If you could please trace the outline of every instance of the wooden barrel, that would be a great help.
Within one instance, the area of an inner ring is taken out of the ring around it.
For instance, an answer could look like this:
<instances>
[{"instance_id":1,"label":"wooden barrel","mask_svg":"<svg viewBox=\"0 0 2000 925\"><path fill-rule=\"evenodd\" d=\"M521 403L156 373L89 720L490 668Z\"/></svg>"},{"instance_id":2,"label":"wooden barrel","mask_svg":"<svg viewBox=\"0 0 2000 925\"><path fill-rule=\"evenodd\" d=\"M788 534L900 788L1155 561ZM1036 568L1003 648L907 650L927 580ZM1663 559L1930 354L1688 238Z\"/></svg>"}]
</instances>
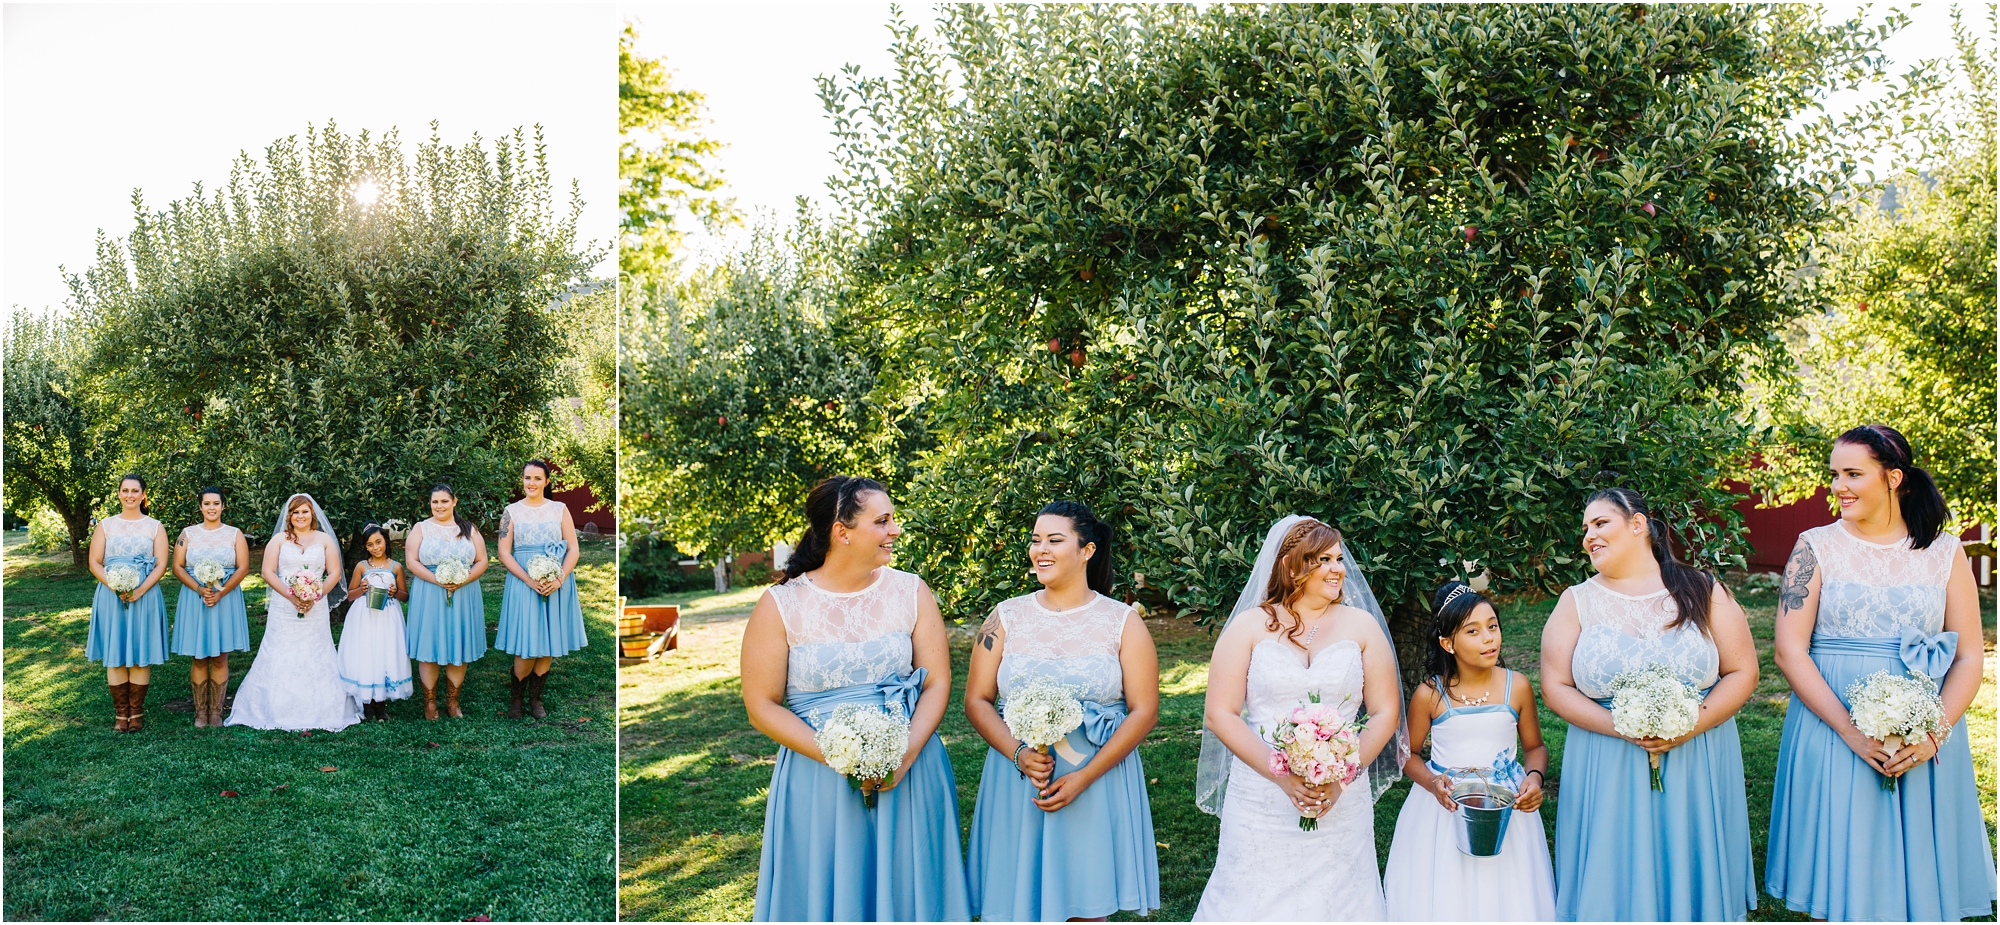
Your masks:
<instances>
[{"instance_id":1,"label":"wooden barrel","mask_svg":"<svg viewBox=\"0 0 2000 925\"><path fill-rule=\"evenodd\" d=\"M657 634L643 633L634 635L620 635L621 656L630 659L642 659L648 657L648 651Z\"/></svg>"},{"instance_id":2,"label":"wooden barrel","mask_svg":"<svg viewBox=\"0 0 2000 925\"><path fill-rule=\"evenodd\" d=\"M644 630L645 614L628 609L620 617L618 623L618 632L621 637L641 634Z\"/></svg>"}]
</instances>

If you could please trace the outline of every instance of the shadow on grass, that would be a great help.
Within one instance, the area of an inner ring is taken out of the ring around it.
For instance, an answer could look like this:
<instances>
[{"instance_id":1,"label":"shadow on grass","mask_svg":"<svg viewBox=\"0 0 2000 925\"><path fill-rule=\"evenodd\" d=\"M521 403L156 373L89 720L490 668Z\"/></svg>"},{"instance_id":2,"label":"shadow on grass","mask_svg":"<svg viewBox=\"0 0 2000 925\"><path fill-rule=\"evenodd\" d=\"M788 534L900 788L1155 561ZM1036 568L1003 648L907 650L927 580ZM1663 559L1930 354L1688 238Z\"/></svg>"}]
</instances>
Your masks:
<instances>
[{"instance_id":1,"label":"shadow on grass","mask_svg":"<svg viewBox=\"0 0 2000 925\"><path fill-rule=\"evenodd\" d=\"M115 734L102 669L83 659L92 579L64 563L9 556L6 581L5 913L8 919L434 920L483 915L507 919L609 919L613 914L615 703L610 550L599 543L579 569L590 645L556 663L548 688L549 720L505 721L510 658L495 651L470 667L463 699L466 720L423 722L419 698L394 703L389 723L363 723L338 733L193 728L191 714L161 708L189 695L188 660L180 656L154 668L146 729L135 735ZM234 653L231 684L240 684L254 653ZM498 614L498 587L489 587L488 614ZM253 614L263 613L261 588L248 601ZM256 618L251 639L262 639L262 619Z\"/></svg>"}]
</instances>

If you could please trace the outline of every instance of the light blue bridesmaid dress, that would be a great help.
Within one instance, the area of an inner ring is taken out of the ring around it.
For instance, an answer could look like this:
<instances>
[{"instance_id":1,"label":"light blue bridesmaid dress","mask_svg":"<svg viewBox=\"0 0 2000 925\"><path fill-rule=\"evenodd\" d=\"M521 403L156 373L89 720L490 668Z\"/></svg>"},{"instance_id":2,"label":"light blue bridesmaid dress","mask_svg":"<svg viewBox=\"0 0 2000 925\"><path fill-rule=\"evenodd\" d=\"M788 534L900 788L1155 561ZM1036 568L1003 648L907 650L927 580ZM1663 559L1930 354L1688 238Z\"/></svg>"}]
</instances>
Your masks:
<instances>
[{"instance_id":1,"label":"light blue bridesmaid dress","mask_svg":"<svg viewBox=\"0 0 2000 925\"><path fill-rule=\"evenodd\" d=\"M505 580L502 605L494 647L521 658L560 657L587 645L581 608L573 574L565 577L560 588L545 597L508 571ZM507 510L511 522L513 558L524 567L537 556L547 556L560 564L568 550L561 531L563 503L547 500L539 507L530 507L525 500L510 504Z\"/></svg>"},{"instance_id":2,"label":"light blue bridesmaid dress","mask_svg":"<svg viewBox=\"0 0 2000 925\"><path fill-rule=\"evenodd\" d=\"M128 603L101 581L95 587L86 646L86 657L107 667L142 667L165 663L168 658L168 620L162 590L157 582L134 602ZM99 531L104 535L103 566L107 570L125 565L136 570L142 582L157 565L155 541L164 531L158 521L146 515L130 521L115 515L99 521Z\"/></svg>"},{"instance_id":3,"label":"light blue bridesmaid dress","mask_svg":"<svg viewBox=\"0 0 2000 925\"><path fill-rule=\"evenodd\" d=\"M1161 906L1157 855L1143 766L1135 749L1069 804L1051 814L1035 806L1036 790L1005 753L988 748L972 824L967 873L973 913L986 921L1054 921L1105 916L1123 909L1145 915ZM1050 750L1056 764L1051 781L1084 766L1126 718L1119 647L1131 607L1100 594L1081 607L1059 612L1044 608L1032 593L1002 602L995 610L1007 632L998 677L1000 703L1029 680L1046 678L1075 688L1084 708L1084 724Z\"/></svg>"},{"instance_id":4,"label":"light blue bridesmaid dress","mask_svg":"<svg viewBox=\"0 0 2000 925\"><path fill-rule=\"evenodd\" d=\"M1570 726L1562 760L1555 851L1556 915L1562 921L1742 921L1757 904L1740 742L1734 717L1668 751L1662 759L1663 792L1651 789L1648 753L1626 740ZM1653 663L1667 665L1681 681L1706 694L1719 677L1719 655L1712 640L1691 626L1665 630L1678 611L1667 590L1636 597L1615 592L1593 578L1570 588L1581 626L1571 665L1575 687L1608 708L1611 700L1610 682L1621 672Z\"/></svg>"},{"instance_id":5,"label":"light blue bridesmaid dress","mask_svg":"<svg viewBox=\"0 0 2000 925\"><path fill-rule=\"evenodd\" d=\"M959 836L955 779L942 741L933 734L898 786L879 794L874 809L865 808L862 794L828 766L779 747L767 801L754 919L760 921L966 921L970 917ZM908 715L918 700L926 672L913 666L911 633L915 625L919 580L912 574L883 567L870 587L851 593L828 592L803 576L770 589L788 633L787 706L816 730L840 705L873 704Z\"/></svg>"},{"instance_id":6,"label":"light blue bridesmaid dress","mask_svg":"<svg viewBox=\"0 0 2000 925\"><path fill-rule=\"evenodd\" d=\"M483 656L488 649L481 583L476 580L456 590L448 603L444 587L412 574L406 633L410 658L420 661L443 665L467 664ZM461 537L455 524L442 524L428 518L411 528L422 532L418 561L432 569L447 559L456 559L470 567L477 555L472 538Z\"/></svg>"},{"instance_id":7,"label":"light blue bridesmaid dress","mask_svg":"<svg viewBox=\"0 0 2000 925\"><path fill-rule=\"evenodd\" d=\"M249 634L245 601L240 585L219 598L213 608L205 605L199 592L181 583L172 630L171 653L198 658L209 658L229 651L249 651ZM185 568L191 576L201 563L213 563L223 568L225 584L236 572L236 543L241 531L232 526L222 525L213 530L194 524L184 529L180 540L186 547Z\"/></svg>"},{"instance_id":8,"label":"light blue bridesmaid dress","mask_svg":"<svg viewBox=\"0 0 2000 925\"><path fill-rule=\"evenodd\" d=\"M1788 704L1776 769L1766 865L1766 890L1793 910L1833 921L1903 921L1952 920L1993 914L1996 889L1994 862L1979 801L1965 720L1959 719L1937 757L1900 776L1896 790L1882 790L1877 773L1847 747L1840 736L1794 695ZM1847 685L1880 669L1899 676L1912 669L1942 681L1959 644L1956 633L1942 632L1947 584L1957 541L1942 534L1925 550L1912 550L1907 539L1884 545L1859 540L1837 522L1803 533L1818 562L1821 586L1809 656L1844 706Z\"/></svg>"}]
</instances>

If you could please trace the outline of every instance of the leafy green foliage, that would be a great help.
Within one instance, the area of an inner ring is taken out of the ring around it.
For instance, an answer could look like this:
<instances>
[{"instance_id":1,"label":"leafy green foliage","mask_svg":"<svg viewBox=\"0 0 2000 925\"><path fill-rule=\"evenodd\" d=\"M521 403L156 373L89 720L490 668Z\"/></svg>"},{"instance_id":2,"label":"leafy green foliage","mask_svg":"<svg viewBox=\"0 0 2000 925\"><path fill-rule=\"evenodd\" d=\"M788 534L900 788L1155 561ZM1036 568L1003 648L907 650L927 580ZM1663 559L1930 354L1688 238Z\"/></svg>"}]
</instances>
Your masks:
<instances>
[{"instance_id":1,"label":"leafy green foliage","mask_svg":"<svg viewBox=\"0 0 2000 925\"><path fill-rule=\"evenodd\" d=\"M809 242L810 225L786 240L760 228L744 250L677 280L658 283L630 298L622 327L622 512L632 533L644 523L668 542L712 562L732 551L760 548L802 530L801 499L817 480L838 473L894 471L899 438L893 406L874 400L880 354L866 328L839 312L828 267L811 257L826 250Z\"/></svg>"},{"instance_id":2,"label":"leafy green foliage","mask_svg":"<svg viewBox=\"0 0 2000 925\"><path fill-rule=\"evenodd\" d=\"M1907 168L1891 177L1897 209L1870 211L1829 243L1827 254L1827 310L1801 320L1792 332L1798 365L1759 383L1758 401L1785 440L1764 453L1769 465L1761 480L1783 498L1803 497L1825 483L1826 454L1835 435L1862 423L1887 423L1905 434L1947 498L1959 529L1995 521L1995 318L1996 314L1994 48L1980 46L1961 22L1957 24L1959 55L1942 84L1956 92L1913 96L1902 105L1904 118L1893 120L1917 148Z\"/></svg>"},{"instance_id":3,"label":"leafy green foliage","mask_svg":"<svg viewBox=\"0 0 2000 925\"><path fill-rule=\"evenodd\" d=\"M718 194L725 181L713 162L722 144L701 135L704 97L699 92L674 88L664 60L636 55L637 26L629 21L620 36L620 205L622 213L621 271L635 276L650 277L666 273L683 233L675 224L685 214L712 228L738 220L733 201Z\"/></svg>"},{"instance_id":4,"label":"leafy green foliage","mask_svg":"<svg viewBox=\"0 0 2000 925\"><path fill-rule=\"evenodd\" d=\"M35 523L44 520L43 508L52 509L63 525L64 542L79 567L86 562L92 519L99 505L114 495L118 475L120 422L116 407L85 367L92 347L89 332L72 317L59 312L18 311L8 322L4 348L4 477L8 506L16 512L31 512Z\"/></svg>"},{"instance_id":5,"label":"leafy green foliage","mask_svg":"<svg viewBox=\"0 0 2000 925\"><path fill-rule=\"evenodd\" d=\"M432 482L452 482L467 516L490 522L515 489L521 460L540 453L536 427L565 385L554 371L568 354L561 298L584 281L596 257L577 243L579 204L572 190L567 212L560 212L537 132L451 147L434 136L407 159L395 134L347 136L330 126L273 142L261 162L241 155L224 190L195 194L152 213L134 193L135 228L124 241L100 238L96 265L71 280L74 306L97 338L91 369L103 377L137 465L152 481L156 515L169 524L193 522L198 487L213 483L229 490L233 521L255 533L271 522L287 493L312 492L344 536L369 519L422 516Z\"/></svg>"},{"instance_id":6,"label":"leafy green foliage","mask_svg":"<svg viewBox=\"0 0 2000 925\"><path fill-rule=\"evenodd\" d=\"M71 548L70 534L66 525L60 516L47 507L35 511L29 522L26 548L32 552L44 554Z\"/></svg>"},{"instance_id":7,"label":"leafy green foliage","mask_svg":"<svg viewBox=\"0 0 2000 925\"><path fill-rule=\"evenodd\" d=\"M597 289L568 300L560 326L568 343L567 356L558 364L556 377L562 392L551 401L540 444L548 448L548 459L557 467L552 488L558 491L589 485L598 501L593 510L615 508L617 479L617 384L616 289L609 281L596 281Z\"/></svg>"},{"instance_id":8,"label":"leafy green foliage","mask_svg":"<svg viewBox=\"0 0 2000 925\"><path fill-rule=\"evenodd\" d=\"M1470 559L1507 589L1551 588L1582 578L1588 563L1573 550L1584 493L1614 483L1642 490L1679 530L1691 559L1711 567L1733 561L1741 534L1721 472L1750 439L1736 412L1740 374L1808 304L1807 256L1836 218L1847 165L1814 166L1784 123L1811 114L1818 91L1867 68L1880 31L1824 24L1800 7L1386 6L949 8L935 44L898 25L894 78L845 77L821 82L842 143L836 201L866 238L847 266L853 309L879 317L886 366L910 371L933 444L901 499L914 527L906 544L951 613L965 618L1024 588L1018 550L1033 510L1052 497L1077 497L1109 515L1123 538L1122 571L1134 591L1208 619L1225 613L1267 524L1289 511L1326 517L1345 530L1402 635L1411 633L1429 589Z\"/></svg>"}]
</instances>

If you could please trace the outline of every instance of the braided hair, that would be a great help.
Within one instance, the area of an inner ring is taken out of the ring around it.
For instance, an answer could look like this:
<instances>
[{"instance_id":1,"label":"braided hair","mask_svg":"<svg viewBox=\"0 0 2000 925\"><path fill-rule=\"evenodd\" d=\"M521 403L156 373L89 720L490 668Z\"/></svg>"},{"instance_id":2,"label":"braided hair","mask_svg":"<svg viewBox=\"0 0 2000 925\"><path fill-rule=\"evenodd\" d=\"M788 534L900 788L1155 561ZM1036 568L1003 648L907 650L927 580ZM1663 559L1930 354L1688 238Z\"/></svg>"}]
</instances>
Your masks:
<instances>
[{"instance_id":1,"label":"braided hair","mask_svg":"<svg viewBox=\"0 0 2000 925\"><path fill-rule=\"evenodd\" d=\"M832 525L836 522L851 526L861 509L860 495L872 491L887 494L886 486L870 478L836 475L820 481L809 491L805 504L808 525L805 533L788 558L779 585L822 566L830 546Z\"/></svg>"},{"instance_id":2,"label":"braided hair","mask_svg":"<svg viewBox=\"0 0 2000 925\"><path fill-rule=\"evenodd\" d=\"M1304 582L1313 569L1309 564L1323 553L1340 545L1342 538L1340 531L1320 521L1307 518L1293 525L1284 536L1268 579L1261 608L1267 614L1266 631L1284 630L1285 638L1296 643L1304 625L1292 608L1304 592ZM1279 619L1275 605L1281 604L1294 615L1291 627L1285 627Z\"/></svg>"},{"instance_id":3,"label":"braided hair","mask_svg":"<svg viewBox=\"0 0 2000 925\"><path fill-rule=\"evenodd\" d=\"M1939 536L1949 516L1947 503L1929 473L1913 464L1913 453L1906 437L1886 425L1872 424L1853 428L1840 435L1835 442L1865 447L1886 471L1902 471L1905 477L1894 491L1902 517L1909 532L1911 549L1925 549Z\"/></svg>"}]
</instances>

